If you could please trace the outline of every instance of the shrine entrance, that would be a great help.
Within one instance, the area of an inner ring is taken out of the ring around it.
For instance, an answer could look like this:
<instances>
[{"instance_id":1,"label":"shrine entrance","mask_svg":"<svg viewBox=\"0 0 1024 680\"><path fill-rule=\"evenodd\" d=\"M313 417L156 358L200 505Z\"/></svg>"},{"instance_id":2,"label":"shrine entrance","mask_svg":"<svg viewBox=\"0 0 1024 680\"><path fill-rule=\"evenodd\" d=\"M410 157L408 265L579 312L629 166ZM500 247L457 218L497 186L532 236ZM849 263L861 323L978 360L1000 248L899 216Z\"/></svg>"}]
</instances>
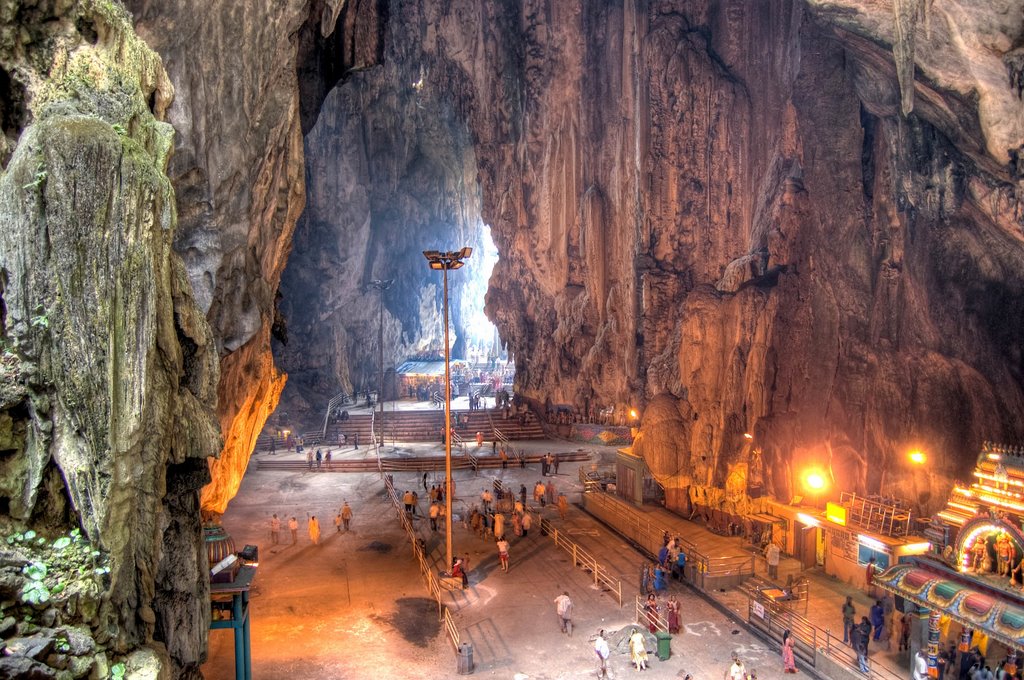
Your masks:
<instances>
[{"instance_id":1,"label":"shrine entrance","mask_svg":"<svg viewBox=\"0 0 1024 680\"><path fill-rule=\"evenodd\" d=\"M996 579L1005 580L1012 587L1020 587L1024 581L1021 566L1021 562L1024 557L1024 536L1016 526L1005 519L979 516L965 524L958 535L955 547L955 563L960 572L971 573L988 581Z\"/></svg>"}]
</instances>

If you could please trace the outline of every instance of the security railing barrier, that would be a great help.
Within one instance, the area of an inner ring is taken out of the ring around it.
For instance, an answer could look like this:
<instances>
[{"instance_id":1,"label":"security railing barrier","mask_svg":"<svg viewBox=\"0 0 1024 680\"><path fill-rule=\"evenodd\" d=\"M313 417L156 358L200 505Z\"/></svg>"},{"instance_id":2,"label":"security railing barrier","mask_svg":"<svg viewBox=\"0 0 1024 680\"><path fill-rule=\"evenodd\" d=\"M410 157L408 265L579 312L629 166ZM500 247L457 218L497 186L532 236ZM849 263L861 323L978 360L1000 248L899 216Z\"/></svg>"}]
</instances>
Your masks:
<instances>
[{"instance_id":1,"label":"security railing barrier","mask_svg":"<svg viewBox=\"0 0 1024 680\"><path fill-rule=\"evenodd\" d=\"M541 518L540 525L541 535L547 535L552 538L556 546L561 548L572 556L574 567L579 566L590 572L593 577L595 585L602 585L615 596L620 608L622 604L622 588L621 581L610 574L605 566L600 564L593 555L574 542L564 536L564 532L560 532L549 520Z\"/></svg>"},{"instance_id":2,"label":"security railing barrier","mask_svg":"<svg viewBox=\"0 0 1024 680\"><path fill-rule=\"evenodd\" d=\"M865 677L860 671L856 653L846 644L835 640L829 629L822 629L791 609L755 590L748 593L747 623L760 632L763 637L773 640L781 646L784 632L788 630L794 639L794 656L806 665L820 669L827 665L831 668L838 668L852 676ZM869 656L867 677L883 680L903 680L904 674ZM827 672L829 676L836 677L835 672Z\"/></svg>"},{"instance_id":3,"label":"security railing barrier","mask_svg":"<svg viewBox=\"0 0 1024 680\"><path fill-rule=\"evenodd\" d=\"M443 625L457 653L460 643L460 636L449 609L441 603L442 590L434 571L426 556L418 536L400 501L398 493L394 486L392 476L384 473L378 452L378 468L385 484L388 496L410 541L413 553L416 558L429 592L437 604L439 619Z\"/></svg>"}]
</instances>

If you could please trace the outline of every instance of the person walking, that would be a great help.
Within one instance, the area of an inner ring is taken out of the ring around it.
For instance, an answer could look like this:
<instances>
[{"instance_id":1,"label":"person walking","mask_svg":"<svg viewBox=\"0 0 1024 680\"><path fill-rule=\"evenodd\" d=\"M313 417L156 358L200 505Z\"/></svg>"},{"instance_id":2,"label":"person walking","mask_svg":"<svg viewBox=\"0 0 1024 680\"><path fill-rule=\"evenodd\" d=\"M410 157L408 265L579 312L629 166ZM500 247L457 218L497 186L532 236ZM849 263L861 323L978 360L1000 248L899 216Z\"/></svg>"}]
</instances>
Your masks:
<instances>
[{"instance_id":1,"label":"person walking","mask_svg":"<svg viewBox=\"0 0 1024 680\"><path fill-rule=\"evenodd\" d=\"M564 521L566 518L568 510L568 504L567 499L563 492L558 495L557 503L558 511L561 519Z\"/></svg>"},{"instance_id":2,"label":"person walking","mask_svg":"<svg viewBox=\"0 0 1024 680\"><path fill-rule=\"evenodd\" d=\"M403 502L404 508L406 513L412 513L413 501L412 491L406 490L403 494Z\"/></svg>"},{"instance_id":3,"label":"person walking","mask_svg":"<svg viewBox=\"0 0 1024 680\"><path fill-rule=\"evenodd\" d=\"M428 485L427 487L428 479L428 473L424 471L422 478L422 484L425 491L428 491Z\"/></svg>"},{"instance_id":4,"label":"person walking","mask_svg":"<svg viewBox=\"0 0 1024 680\"><path fill-rule=\"evenodd\" d=\"M298 523L296 517L292 516L288 522L288 526L291 533L292 541L293 545L297 543L297 539Z\"/></svg>"},{"instance_id":5,"label":"person walking","mask_svg":"<svg viewBox=\"0 0 1024 680\"><path fill-rule=\"evenodd\" d=\"M311 516L311 517L308 523L308 531L311 542L315 545L318 545L320 538L320 527L316 516Z\"/></svg>"},{"instance_id":6,"label":"person walking","mask_svg":"<svg viewBox=\"0 0 1024 680\"><path fill-rule=\"evenodd\" d=\"M274 513L270 521L270 528L272 545L279 544L279 534L281 527L281 522L276 513Z\"/></svg>"},{"instance_id":7,"label":"person walking","mask_svg":"<svg viewBox=\"0 0 1024 680\"><path fill-rule=\"evenodd\" d=\"M322 450L318 448L315 454L316 466L318 470L321 470L323 457Z\"/></svg>"},{"instance_id":8,"label":"person walking","mask_svg":"<svg viewBox=\"0 0 1024 680\"><path fill-rule=\"evenodd\" d=\"M560 622L561 632L572 636L572 620L573 604L567 591L563 591L563 593L555 598L556 612Z\"/></svg>"},{"instance_id":9,"label":"person walking","mask_svg":"<svg viewBox=\"0 0 1024 680\"><path fill-rule=\"evenodd\" d=\"M871 624L866 616L862 616L860 624L856 625L853 630L851 636L851 642L856 653L860 671L868 674L869 670L867 658L868 654L868 644L871 632Z\"/></svg>"},{"instance_id":10,"label":"person walking","mask_svg":"<svg viewBox=\"0 0 1024 680\"><path fill-rule=\"evenodd\" d=\"M847 596L846 600L841 609L843 624L843 642L852 645L851 637L851 633L854 626L856 611L855 607L852 601L852 596Z\"/></svg>"},{"instance_id":11,"label":"person walking","mask_svg":"<svg viewBox=\"0 0 1024 680\"><path fill-rule=\"evenodd\" d=\"M332 449L327 449L326 453L324 458L327 471L332 471Z\"/></svg>"},{"instance_id":12,"label":"person walking","mask_svg":"<svg viewBox=\"0 0 1024 680\"><path fill-rule=\"evenodd\" d=\"M778 545L773 541L768 544L766 548L765 555L768 567L768 577L774 580L778 579L778 568L780 560L781 551Z\"/></svg>"},{"instance_id":13,"label":"person walking","mask_svg":"<svg viewBox=\"0 0 1024 680\"><path fill-rule=\"evenodd\" d=\"M524 538L528 536L528 532L532 526L532 516L529 512L525 512L522 517L522 535Z\"/></svg>"},{"instance_id":14,"label":"person walking","mask_svg":"<svg viewBox=\"0 0 1024 680\"><path fill-rule=\"evenodd\" d=\"M605 632L602 628L599 632L595 640L594 647L598 660L597 676L599 679L609 678L611 677L608 671L608 661L610 654L610 649L605 638Z\"/></svg>"},{"instance_id":15,"label":"person walking","mask_svg":"<svg viewBox=\"0 0 1024 680\"><path fill-rule=\"evenodd\" d=\"M431 529L433 531L437 531L437 520L439 516L440 510L439 504L435 501L431 503L429 510L429 517Z\"/></svg>"},{"instance_id":16,"label":"person walking","mask_svg":"<svg viewBox=\"0 0 1024 680\"><path fill-rule=\"evenodd\" d=\"M784 666L784 673L797 673L795 661L794 646L794 639L788 629L783 634L783 642L781 654Z\"/></svg>"},{"instance_id":17,"label":"person walking","mask_svg":"<svg viewBox=\"0 0 1024 680\"><path fill-rule=\"evenodd\" d=\"M527 490L525 484L521 484L520 489L520 500L525 508L527 497Z\"/></svg>"},{"instance_id":18,"label":"person walking","mask_svg":"<svg viewBox=\"0 0 1024 680\"><path fill-rule=\"evenodd\" d=\"M507 573L509 569L509 543L501 537L495 542L499 553L499 560L503 571Z\"/></svg>"},{"instance_id":19,"label":"person walking","mask_svg":"<svg viewBox=\"0 0 1024 680\"><path fill-rule=\"evenodd\" d=\"M539 480L535 485L533 494L535 502L540 504L544 508L545 485Z\"/></svg>"},{"instance_id":20,"label":"person walking","mask_svg":"<svg viewBox=\"0 0 1024 680\"><path fill-rule=\"evenodd\" d=\"M334 524L336 528L336 532L341 533L342 521L340 512L336 514L334 520Z\"/></svg>"},{"instance_id":21,"label":"person walking","mask_svg":"<svg viewBox=\"0 0 1024 680\"><path fill-rule=\"evenodd\" d=\"M313 468L314 460L314 453L312 449L306 452L307 467L310 472Z\"/></svg>"},{"instance_id":22,"label":"person walking","mask_svg":"<svg viewBox=\"0 0 1024 680\"><path fill-rule=\"evenodd\" d=\"M486 488L482 489L480 496L481 498L481 505L484 513L487 513L489 511L493 496L490 490Z\"/></svg>"},{"instance_id":23,"label":"person walking","mask_svg":"<svg viewBox=\"0 0 1024 680\"><path fill-rule=\"evenodd\" d=\"M547 503L551 505L555 505L556 501L557 494L555 484L553 480L546 483L546 489Z\"/></svg>"},{"instance_id":24,"label":"person walking","mask_svg":"<svg viewBox=\"0 0 1024 680\"><path fill-rule=\"evenodd\" d=\"M348 532L353 513L349 505L346 500L344 503L340 513L343 525L345 532Z\"/></svg>"}]
</instances>

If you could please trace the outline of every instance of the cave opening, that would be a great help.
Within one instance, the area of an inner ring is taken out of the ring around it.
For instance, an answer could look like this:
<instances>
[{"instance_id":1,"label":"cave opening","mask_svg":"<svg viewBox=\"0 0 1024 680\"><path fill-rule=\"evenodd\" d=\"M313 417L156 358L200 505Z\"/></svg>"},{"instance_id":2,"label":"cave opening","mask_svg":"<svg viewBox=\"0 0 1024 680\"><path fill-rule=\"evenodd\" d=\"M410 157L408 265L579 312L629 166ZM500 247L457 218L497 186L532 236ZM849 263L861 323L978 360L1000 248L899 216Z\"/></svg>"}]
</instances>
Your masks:
<instances>
[{"instance_id":1,"label":"cave opening","mask_svg":"<svg viewBox=\"0 0 1024 680\"><path fill-rule=\"evenodd\" d=\"M484 311L484 301L499 252L481 215L481 191L472 136L455 102L421 72L413 83L398 74L409 70L396 58L350 74L326 93L317 117L304 134L306 202L293 234L293 248L282 276L277 307L282 323L276 325L272 346L276 364L289 376L277 410L268 425L273 430L315 427L331 398L345 394L347 403L387 401L414 394L396 372L405 361L443 357L442 281L423 258L423 251L473 248L462 269L449 275L449 328L451 358L466 366L494 367L507 359L497 329Z\"/></svg>"}]
</instances>

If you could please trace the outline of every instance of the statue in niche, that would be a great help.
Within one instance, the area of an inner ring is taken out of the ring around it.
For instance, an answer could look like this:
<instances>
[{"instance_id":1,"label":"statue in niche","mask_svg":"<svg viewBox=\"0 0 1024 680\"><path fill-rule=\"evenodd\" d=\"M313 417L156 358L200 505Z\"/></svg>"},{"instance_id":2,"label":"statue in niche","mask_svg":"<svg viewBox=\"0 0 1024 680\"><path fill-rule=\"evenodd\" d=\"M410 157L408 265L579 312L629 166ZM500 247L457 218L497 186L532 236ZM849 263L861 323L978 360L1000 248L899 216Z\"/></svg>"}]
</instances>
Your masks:
<instances>
[{"instance_id":1,"label":"statue in niche","mask_svg":"<svg viewBox=\"0 0 1024 680\"><path fill-rule=\"evenodd\" d=\"M725 481L725 499L729 502L740 504L744 501L746 494L748 478L748 465L744 461L731 466Z\"/></svg>"},{"instance_id":2,"label":"statue in niche","mask_svg":"<svg viewBox=\"0 0 1024 680\"><path fill-rule=\"evenodd\" d=\"M762 487L764 483L764 472L762 456L762 451L759 447L755 447L750 452L748 464L748 483L750 487Z\"/></svg>"}]
</instances>

